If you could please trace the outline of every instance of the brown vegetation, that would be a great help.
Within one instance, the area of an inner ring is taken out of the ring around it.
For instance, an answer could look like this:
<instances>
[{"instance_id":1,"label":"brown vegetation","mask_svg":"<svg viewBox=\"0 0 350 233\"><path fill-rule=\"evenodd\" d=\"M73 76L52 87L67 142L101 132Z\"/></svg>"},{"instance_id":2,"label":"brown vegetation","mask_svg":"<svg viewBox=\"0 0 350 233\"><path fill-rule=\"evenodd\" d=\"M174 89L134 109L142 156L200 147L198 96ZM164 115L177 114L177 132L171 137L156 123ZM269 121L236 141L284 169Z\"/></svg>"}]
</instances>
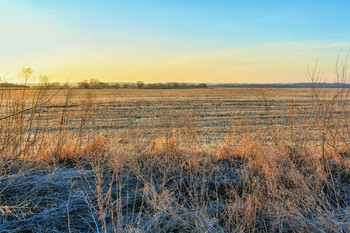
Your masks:
<instances>
[{"instance_id":1,"label":"brown vegetation","mask_svg":"<svg viewBox=\"0 0 350 233\"><path fill-rule=\"evenodd\" d=\"M328 90L315 88L311 89L275 90L184 90L180 91L170 90L103 90L61 90L53 99L46 103L55 92L48 90L49 86L43 82L42 88L36 91L3 89L0 94L1 116L13 116L0 120L0 229L5 232L257 232L346 232L350 230L350 131L348 122L349 104L349 90L344 88ZM345 78L345 71L338 70L338 78ZM317 78L315 73L311 72L310 77Z\"/></svg>"}]
</instances>

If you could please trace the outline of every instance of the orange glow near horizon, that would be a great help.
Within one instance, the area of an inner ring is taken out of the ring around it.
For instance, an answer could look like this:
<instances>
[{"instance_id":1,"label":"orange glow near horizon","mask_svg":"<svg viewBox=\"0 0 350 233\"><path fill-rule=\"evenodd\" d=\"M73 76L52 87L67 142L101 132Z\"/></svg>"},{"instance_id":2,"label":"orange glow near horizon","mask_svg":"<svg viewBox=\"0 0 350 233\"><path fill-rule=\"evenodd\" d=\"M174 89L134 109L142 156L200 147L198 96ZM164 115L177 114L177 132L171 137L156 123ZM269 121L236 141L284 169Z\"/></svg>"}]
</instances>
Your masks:
<instances>
[{"instance_id":1,"label":"orange glow near horizon","mask_svg":"<svg viewBox=\"0 0 350 233\"><path fill-rule=\"evenodd\" d=\"M39 59L23 59L24 66L33 68L37 76L42 73L48 75L53 82L77 82L87 79L95 78L105 82L134 82L141 80L147 83L172 82L241 83L284 83L307 82L306 75L308 65L313 66L319 53L312 51L302 51L293 43L294 48L290 49L292 44L268 45L250 49L214 51L210 53L182 56L175 56L171 54L141 54L122 57L112 54L103 56L96 51L79 51L75 54L58 56L47 56L44 60ZM331 83L336 59L339 52L324 47L321 56L325 58L319 60L319 70L324 73L324 77ZM8 75L0 74L11 82L18 82L18 71L22 68L11 63L0 66L1 70L9 70ZM275 53L269 53L271 46L274 46Z\"/></svg>"}]
</instances>

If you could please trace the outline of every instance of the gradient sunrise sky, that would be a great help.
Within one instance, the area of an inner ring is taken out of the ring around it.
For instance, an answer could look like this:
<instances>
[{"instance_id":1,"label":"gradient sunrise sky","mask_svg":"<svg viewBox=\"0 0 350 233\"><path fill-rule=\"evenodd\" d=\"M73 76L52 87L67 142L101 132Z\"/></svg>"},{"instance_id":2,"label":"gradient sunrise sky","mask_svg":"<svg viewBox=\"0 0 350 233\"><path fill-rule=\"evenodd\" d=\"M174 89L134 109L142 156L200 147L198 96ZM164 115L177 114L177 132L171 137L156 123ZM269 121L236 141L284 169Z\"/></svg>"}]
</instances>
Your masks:
<instances>
[{"instance_id":1,"label":"gradient sunrise sky","mask_svg":"<svg viewBox=\"0 0 350 233\"><path fill-rule=\"evenodd\" d=\"M253 83L307 82L306 73L308 65L314 65L318 58L320 70L328 81L332 81L335 62L340 51L346 52L350 47L350 1L327 0L289 1L284 0L274 1L198 0L125 0L96 1L88 0L0 0L0 76L16 83L19 69L23 67L32 67L37 74L42 73L49 75L52 81L64 82L68 79L73 82L93 78L110 82L134 82L140 80L147 82L164 82Z\"/></svg>"}]
</instances>

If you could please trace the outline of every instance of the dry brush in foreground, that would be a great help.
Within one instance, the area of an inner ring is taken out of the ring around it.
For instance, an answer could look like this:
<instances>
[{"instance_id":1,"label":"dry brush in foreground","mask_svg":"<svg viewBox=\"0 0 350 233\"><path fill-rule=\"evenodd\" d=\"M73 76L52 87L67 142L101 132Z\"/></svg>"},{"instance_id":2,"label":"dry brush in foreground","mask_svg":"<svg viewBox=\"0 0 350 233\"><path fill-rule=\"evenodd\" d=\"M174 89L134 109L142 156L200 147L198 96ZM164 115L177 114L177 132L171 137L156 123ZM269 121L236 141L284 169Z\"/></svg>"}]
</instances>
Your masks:
<instances>
[{"instance_id":1,"label":"dry brush in foreground","mask_svg":"<svg viewBox=\"0 0 350 233\"><path fill-rule=\"evenodd\" d=\"M81 100L80 111L73 115L66 111L73 95L71 91L66 90L61 112L57 111L59 122L54 123L55 131L48 130L53 126L49 118L52 113L37 106L48 98L45 87L29 97L25 90L17 93L7 89L1 92L1 114L14 116L0 121L1 130L0 153L0 228L2 232L346 232L350 231L350 158L349 141L350 131L347 127L348 101L348 90L340 89L336 96L330 97L315 88L309 128L299 131L296 126L297 112L292 102L289 109L290 115L288 124L282 129L276 128L272 117L268 119L270 123L266 133L268 140L259 134L259 125L254 131L246 128L231 134L215 147L203 145L197 139L195 125L190 124L181 130L168 130L164 133L151 132L143 139L121 131L99 132L86 127L93 121L93 98L88 94ZM266 113L270 112L267 94L262 93L261 104L266 104ZM73 123L75 130L69 130Z\"/></svg>"}]
</instances>

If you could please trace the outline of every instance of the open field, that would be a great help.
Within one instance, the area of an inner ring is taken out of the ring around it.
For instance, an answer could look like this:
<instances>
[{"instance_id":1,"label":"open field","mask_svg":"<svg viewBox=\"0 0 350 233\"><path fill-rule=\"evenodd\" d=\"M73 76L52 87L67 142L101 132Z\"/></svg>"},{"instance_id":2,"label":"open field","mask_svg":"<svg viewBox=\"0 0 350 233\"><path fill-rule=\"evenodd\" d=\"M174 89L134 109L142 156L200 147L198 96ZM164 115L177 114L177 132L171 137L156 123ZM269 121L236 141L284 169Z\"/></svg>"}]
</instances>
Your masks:
<instances>
[{"instance_id":1,"label":"open field","mask_svg":"<svg viewBox=\"0 0 350 233\"><path fill-rule=\"evenodd\" d=\"M181 130L190 124L194 124L197 134L203 143L216 143L221 141L235 129L247 127L252 131L257 130L267 134L272 120L275 128L282 128L289 125L292 116L296 129L311 130L315 129L307 126L311 124L310 119L312 115L312 89L211 89L167 90L110 89L100 90L91 90L72 90L67 103L67 90L61 91L47 104L36 110L41 113L41 119L48 120L49 127L44 124L42 130L49 130L53 132L59 129L63 111L69 123L68 130L78 130L83 112L86 104L90 104L84 130L113 131L133 131L141 136L157 129L158 131ZM332 97L338 93L336 89L325 89L325 99L331 101ZM34 97L37 91L27 91L26 95ZM44 94L48 97L57 91L53 90Z\"/></svg>"},{"instance_id":2,"label":"open field","mask_svg":"<svg viewBox=\"0 0 350 233\"><path fill-rule=\"evenodd\" d=\"M212 89L166 90L111 89L99 90L43 90L0 90L1 117L12 116L0 121L0 216L0 230L6 232L255 232L350 232L350 132L348 116L350 106L348 89Z\"/></svg>"}]
</instances>

